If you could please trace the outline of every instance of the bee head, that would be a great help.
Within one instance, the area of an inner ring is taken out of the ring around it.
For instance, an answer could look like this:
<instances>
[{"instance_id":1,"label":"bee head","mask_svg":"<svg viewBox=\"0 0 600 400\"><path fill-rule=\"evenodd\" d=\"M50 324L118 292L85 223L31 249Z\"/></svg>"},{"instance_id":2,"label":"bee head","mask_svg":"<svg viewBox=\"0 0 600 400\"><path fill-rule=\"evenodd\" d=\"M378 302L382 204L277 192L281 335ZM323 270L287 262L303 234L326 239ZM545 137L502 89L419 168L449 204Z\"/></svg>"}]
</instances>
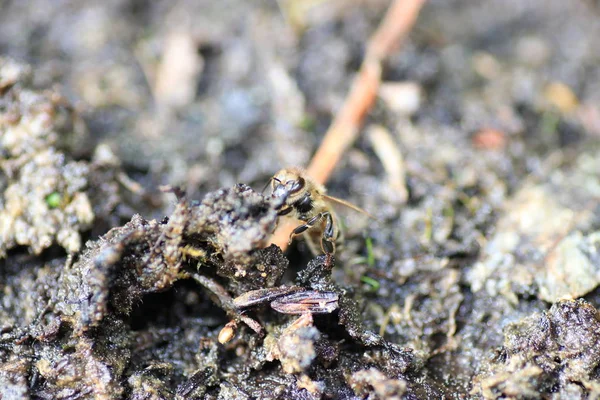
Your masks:
<instances>
[{"instance_id":1,"label":"bee head","mask_svg":"<svg viewBox=\"0 0 600 400\"><path fill-rule=\"evenodd\" d=\"M306 184L305 180L296 170L284 170L286 169L280 171L272 177L271 181L272 191L272 198L278 199L282 205L291 203L302 194Z\"/></svg>"}]
</instances>

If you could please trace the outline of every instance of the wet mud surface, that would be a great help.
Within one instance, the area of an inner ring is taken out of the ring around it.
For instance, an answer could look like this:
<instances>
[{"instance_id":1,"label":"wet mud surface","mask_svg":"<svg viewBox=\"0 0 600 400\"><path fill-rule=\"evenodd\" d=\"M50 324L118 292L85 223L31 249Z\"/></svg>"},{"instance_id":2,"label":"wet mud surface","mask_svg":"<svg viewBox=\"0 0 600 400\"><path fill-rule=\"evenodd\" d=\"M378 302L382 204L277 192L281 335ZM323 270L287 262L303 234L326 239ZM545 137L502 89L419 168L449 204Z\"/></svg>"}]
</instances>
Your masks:
<instances>
[{"instance_id":1,"label":"wet mud surface","mask_svg":"<svg viewBox=\"0 0 600 400\"><path fill-rule=\"evenodd\" d=\"M285 253L269 241L279 221L277 201L261 190L276 171L289 166L306 165L349 88L362 59L367 41L386 11L387 1L156 1L60 2L0 0L0 399L454 399L591 399L600 397L600 78L600 7L594 1L432 1L426 4L405 44L386 63L379 95L356 144L348 151L327 186L329 193L368 210L376 219L340 208L346 241L333 257L314 256L299 237Z\"/></svg>"}]
</instances>

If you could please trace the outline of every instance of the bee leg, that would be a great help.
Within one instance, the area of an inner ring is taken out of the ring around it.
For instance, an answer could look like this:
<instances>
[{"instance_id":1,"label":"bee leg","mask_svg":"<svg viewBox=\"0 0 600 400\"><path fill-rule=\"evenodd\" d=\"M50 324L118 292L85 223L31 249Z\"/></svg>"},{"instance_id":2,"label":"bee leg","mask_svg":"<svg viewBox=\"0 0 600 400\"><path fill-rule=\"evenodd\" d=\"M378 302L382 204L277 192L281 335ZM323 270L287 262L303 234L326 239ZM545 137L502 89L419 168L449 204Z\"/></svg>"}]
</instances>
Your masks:
<instances>
[{"instance_id":1,"label":"bee leg","mask_svg":"<svg viewBox=\"0 0 600 400\"><path fill-rule=\"evenodd\" d=\"M327 212L321 212L307 221L306 223L299 226L294 229L290 235L288 244L291 244L293 237L303 233L304 232L315 225L322 218L327 214L330 214Z\"/></svg>"},{"instance_id":2,"label":"bee leg","mask_svg":"<svg viewBox=\"0 0 600 400\"><path fill-rule=\"evenodd\" d=\"M328 255L332 255L335 254L334 222L331 213L325 212L326 224L323 232L323 236L321 240L321 247L323 252Z\"/></svg>"},{"instance_id":3,"label":"bee leg","mask_svg":"<svg viewBox=\"0 0 600 400\"><path fill-rule=\"evenodd\" d=\"M289 214L293 209L292 207L289 207L281 209L277 212L278 217L279 216L283 216Z\"/></svg>"}]
</instances>

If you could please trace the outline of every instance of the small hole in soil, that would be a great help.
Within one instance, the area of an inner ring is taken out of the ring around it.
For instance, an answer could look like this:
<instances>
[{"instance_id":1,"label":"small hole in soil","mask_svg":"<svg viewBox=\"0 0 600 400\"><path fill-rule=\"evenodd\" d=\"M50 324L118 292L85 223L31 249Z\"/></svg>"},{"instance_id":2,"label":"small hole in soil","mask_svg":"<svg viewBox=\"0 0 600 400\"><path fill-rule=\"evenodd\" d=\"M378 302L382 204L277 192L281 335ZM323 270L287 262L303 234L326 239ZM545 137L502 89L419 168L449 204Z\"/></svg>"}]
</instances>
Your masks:
<instances>
[{"instance_id":1,"label":"small hole in soil","mask_svg":"<svg viewBox=\"0 0 600 400\"><path fill-rule=\"evenodd\" d=\"M146 294L131 314L130 324L133 331L138 331L146 329L150 326L171 327L179 327L184 319L197 319L200 324L210 326L215 326L226 323L227 319L224 312L208 298L202 288L190 280L178 281L168 291Z\"/></svg>"}]
</instances>

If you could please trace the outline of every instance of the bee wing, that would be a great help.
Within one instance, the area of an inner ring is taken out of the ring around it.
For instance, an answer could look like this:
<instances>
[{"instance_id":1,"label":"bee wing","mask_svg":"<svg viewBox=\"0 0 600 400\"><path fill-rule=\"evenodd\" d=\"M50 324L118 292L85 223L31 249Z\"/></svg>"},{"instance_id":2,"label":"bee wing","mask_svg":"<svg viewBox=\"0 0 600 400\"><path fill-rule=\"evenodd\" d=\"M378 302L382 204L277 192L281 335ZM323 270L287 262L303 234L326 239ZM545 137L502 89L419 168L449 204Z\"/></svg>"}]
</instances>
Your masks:
<instances>
[{"instance_id":1,"label":"bee wing","mask_svg":"<svg viewBox=\"0 0 600 400\"><path fill-rule=\"evenodd\" d=\"M338 294L334 292L304 291L305 292L294 293L277 299L271 302L271 307L278 312L286 314L301 314L308 313L321 314L330 313L338 308Z\"/></svg>"},{"instance_id":2,"label":"bee wing","mask_svg":"<svg viewBox=\"0 0 600 400\"><path fill-rule=\"evenodd\" d=\"M323 195L323 196L327 201L345 206L358 212L366 215L372 219L377 220L374 216L363 209L349 202L342 199L327 195Z\"/></svg>"}]
</instances>

